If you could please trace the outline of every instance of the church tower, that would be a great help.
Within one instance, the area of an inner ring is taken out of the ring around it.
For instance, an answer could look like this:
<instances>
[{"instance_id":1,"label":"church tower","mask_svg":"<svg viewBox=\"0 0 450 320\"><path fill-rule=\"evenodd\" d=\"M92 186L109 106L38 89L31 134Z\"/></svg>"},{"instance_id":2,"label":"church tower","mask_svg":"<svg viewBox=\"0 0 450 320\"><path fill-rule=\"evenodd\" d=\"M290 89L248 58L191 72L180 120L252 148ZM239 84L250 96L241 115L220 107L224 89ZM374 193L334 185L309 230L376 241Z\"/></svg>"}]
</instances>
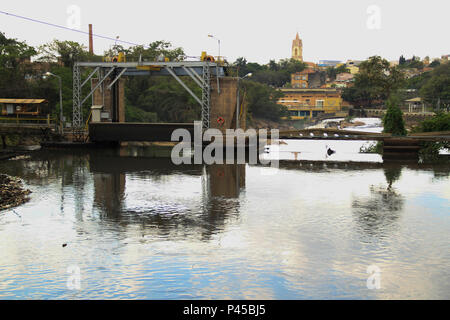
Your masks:
<instances>
[{"instance_id":1,"label":"church tower","mask_svg":"<svg viewBox=\"0 0 450 320\"><path fill-rule=\"evenodd\" d=\"M294 59L302 62L303 60L303 48L302 41L299 36L298 32L297 32L295 40L293 40L292 51L292 58Z\"/></svg>"}]
</instances>

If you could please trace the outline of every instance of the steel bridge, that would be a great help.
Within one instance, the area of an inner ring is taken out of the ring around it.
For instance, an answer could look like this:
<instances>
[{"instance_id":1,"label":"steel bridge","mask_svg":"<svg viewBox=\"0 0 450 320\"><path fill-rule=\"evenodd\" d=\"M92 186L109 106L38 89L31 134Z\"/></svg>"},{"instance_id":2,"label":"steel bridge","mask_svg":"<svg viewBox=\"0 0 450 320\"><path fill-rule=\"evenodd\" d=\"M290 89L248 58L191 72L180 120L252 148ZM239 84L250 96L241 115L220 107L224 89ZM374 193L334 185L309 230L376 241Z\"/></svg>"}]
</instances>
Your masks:
<instances>
[{"instance_id":1,"label":"steel bridge","mask_svg":"<svg viewBox=\"0 0 450 320\"><path fill-rule=\"evenodd\" d=\"M214 76L217 80L217 89L220 94L219 78L225 76L224 67L215 62L193 62L187 61L185 62L75 62L73 70L73 121L74 137L80 137L84 136L83 105L94 93L98 89L100 89L104 98L105 90L114 90L119 79L123 76L171 76L198 102L201 107L201 119L204 129L210 128L211 94L211 81ZM190 77L202 90L202 96L198 97L185 83L182 79L182 76ZM86 96L83 96L82 89L95 75L99 80ZM87 79L82 79L82 70L88 68L92 70ZM106 79L111 80L105 88Z\"/></svg>"}]
</instances>

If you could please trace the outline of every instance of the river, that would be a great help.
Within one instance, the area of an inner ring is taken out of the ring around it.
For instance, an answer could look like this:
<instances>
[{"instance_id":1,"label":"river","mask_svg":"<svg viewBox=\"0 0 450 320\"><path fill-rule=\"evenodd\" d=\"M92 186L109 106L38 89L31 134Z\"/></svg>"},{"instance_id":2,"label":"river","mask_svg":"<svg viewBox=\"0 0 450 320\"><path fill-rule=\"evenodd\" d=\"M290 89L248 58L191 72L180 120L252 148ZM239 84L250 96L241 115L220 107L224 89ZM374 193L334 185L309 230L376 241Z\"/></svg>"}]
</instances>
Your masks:
<instances>
[{"instance_id":1,"label":"river","mask_svg":"<svg viewBox=\"0 0 450 320\"><path fill-rule=\"evenodd\" d=\"M450 299L450 167L446 164L383 163L377 159L349 162L357 146L332 145L343 157L327 163L325 145L312 151L297 141L284 146L289 159L295 150L307 149L319 162L281 161L279 169L249 165L172 165L169 158L154 158L148 148L124 148L116 150L37 151L27 159L0 162L0 172L20 177L33 193L29 202L17 208L0 212L0 299ZM379 287L368 287L368 268L377 270ZM77 270L79 288L70 287L73 270Z\"/></svg>"}]
</instances>

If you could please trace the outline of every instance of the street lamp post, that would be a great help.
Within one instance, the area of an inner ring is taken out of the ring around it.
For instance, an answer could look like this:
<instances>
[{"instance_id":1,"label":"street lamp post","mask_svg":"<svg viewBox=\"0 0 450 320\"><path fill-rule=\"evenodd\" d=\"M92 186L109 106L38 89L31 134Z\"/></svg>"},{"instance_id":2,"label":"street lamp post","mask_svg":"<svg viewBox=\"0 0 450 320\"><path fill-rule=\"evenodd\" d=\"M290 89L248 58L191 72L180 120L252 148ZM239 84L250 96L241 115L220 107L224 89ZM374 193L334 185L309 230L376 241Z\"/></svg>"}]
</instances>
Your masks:
<instances>
[{"instance_id":1,"label":"street lamp post","mask_svg":"<svg viewBox=\"0 0 450 320\"><path fill-rule=\"evenodd\" d=\"M237 99L236 114L236 130L239 129L239 125L240 125L239 121L240 113L240 80L251 77L253 73L249 73L244 76L245 77L239 77L238 75L237 95Z\"/></svg>"},{"instance_id":2,"label":"street lamp post","mask_svg":"<svg viewBox=\"0 0 450 320\"><path fill-rule=\"evenodd\" d=\"M43 75L47 77L52 76L57 77L59 81L59 87L60 93L59 91L60 101L60 110L59 121L60 119L59 131L62 135L63 133L63 116L62 91L62 78L59 76L49 72L48 72Z\"/></svg>"},{"instance_id":3,"label":"street lamp post","mask_svg":"<svg viewBox=\"0 0 450 320\"><path fill-rule=\"evenodd\" d=\"M208 37L215 39L218 41L218 52L219 50L218 55L219 53L218 58L219 62L220 62L221 54L221 44L220 39L216 38L214 35L208 35Z\"/></svg>"}]
</instances>

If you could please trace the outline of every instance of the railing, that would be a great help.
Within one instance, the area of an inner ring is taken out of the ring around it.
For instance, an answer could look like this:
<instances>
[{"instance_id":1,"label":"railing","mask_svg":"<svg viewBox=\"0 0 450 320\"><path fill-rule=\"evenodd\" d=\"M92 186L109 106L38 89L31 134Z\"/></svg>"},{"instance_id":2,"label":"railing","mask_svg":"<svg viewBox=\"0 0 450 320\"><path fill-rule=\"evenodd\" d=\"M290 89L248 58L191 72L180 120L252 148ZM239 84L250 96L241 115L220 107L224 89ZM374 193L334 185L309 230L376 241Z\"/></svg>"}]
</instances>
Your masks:
<instances>
[{"instance_id":1,"label":"railing","mask_svg":"<svg viewBox=\"0 0 450 320\"><path fill-rule=\"evenodd\" d=\"M58 119L49 117L48 115L46 118L27 118L19 117L18 115L15 117L0 117L0 122L3 123L27 124L45 124L49 125L53 124L57 124L58 120Z\"/></svg>"}]
</instances>

